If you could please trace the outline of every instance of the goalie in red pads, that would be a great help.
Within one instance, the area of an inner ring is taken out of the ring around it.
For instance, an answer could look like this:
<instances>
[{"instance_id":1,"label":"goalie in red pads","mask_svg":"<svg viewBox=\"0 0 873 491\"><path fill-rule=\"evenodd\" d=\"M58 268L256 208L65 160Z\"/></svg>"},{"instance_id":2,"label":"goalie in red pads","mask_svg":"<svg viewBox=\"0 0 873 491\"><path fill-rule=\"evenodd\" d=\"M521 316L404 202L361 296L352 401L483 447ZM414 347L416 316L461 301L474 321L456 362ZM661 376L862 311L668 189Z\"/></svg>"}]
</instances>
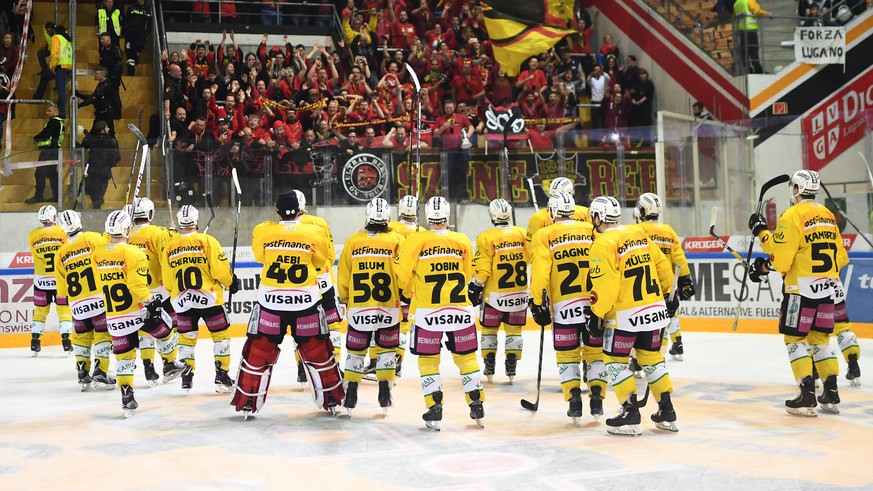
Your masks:
<instances>
[{"instance_id":1,"label":"goalie in red pads","mask_svg":"<svg viewBox=\"0 0 873 491\"><path fill-rule=\"evenodd\" d=\"M298 220L301 213L299 201L293 193L280 195L276 204L280 221L260 223L253 231L253 251L255 259L263 265L257 305L250 319L236 386L231 404L246 416L259 411L265 400L272 370L280 351L279 347L288 327L298 346L297 351L306 368L316 405L332 412L343 399L342 377L334 357L328 327L322 307L317 275L319 270L326 268L334 254L329 250L322 231L316 225L302 224Z\"/></svg>"}]
</instances>

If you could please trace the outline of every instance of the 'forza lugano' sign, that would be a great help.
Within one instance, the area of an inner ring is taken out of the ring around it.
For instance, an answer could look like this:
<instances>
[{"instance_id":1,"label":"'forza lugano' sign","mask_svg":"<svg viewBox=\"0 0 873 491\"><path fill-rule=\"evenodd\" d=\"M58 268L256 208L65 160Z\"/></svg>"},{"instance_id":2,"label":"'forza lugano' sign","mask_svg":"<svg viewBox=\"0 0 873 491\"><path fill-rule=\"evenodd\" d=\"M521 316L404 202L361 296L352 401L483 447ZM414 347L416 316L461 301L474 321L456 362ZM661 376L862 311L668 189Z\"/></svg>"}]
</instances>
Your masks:
<instances>
[{"instance_id":1,"label":"'forza lugano' sign","mask_svg":"<svg viewBox=\"0 0 873 491\"><path fill-rule=\"evenodd\" d=\"M362 153L354 156L347 161L343 168L342 175L343 186L351 197L362 202L367 202L374 198L382 195L387 188L389 179L389 171L384 161L375 155L367 153Z\"/></svg>"},{"instance_id":2,"label":"'forza lugano' sign","mask_svg":"<svg viewBox=\"0 0 873 491\"><path fill-rule=\"evenodd\" d=\"M809 64L845 64L846 40L845 27L817 26L796 28L794 38L795 57L798 62Z\"/></svg>"}]
</instances>

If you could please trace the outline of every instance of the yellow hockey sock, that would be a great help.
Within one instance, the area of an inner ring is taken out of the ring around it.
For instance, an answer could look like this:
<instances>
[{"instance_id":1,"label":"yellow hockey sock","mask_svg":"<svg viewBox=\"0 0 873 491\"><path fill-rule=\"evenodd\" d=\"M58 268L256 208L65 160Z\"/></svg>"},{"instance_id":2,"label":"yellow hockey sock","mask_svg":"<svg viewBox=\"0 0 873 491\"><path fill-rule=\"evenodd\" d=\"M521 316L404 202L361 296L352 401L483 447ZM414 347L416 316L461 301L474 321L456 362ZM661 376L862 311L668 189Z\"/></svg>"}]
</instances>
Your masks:
<instances>
[{"instance_id":1,"label":"yellow hockey sock","mask_svg":"<svg viewBox=\"0 0 873 491\"><path fill-rule=\"evenodd\" d=\"M659 351L652 351L637 349L637 360L646 374L648 384L654 396L656 401L660 401L662 393L672 393L673 388L671 382L662 353Z\"/></svg>"},{"instance_id":2,"label":"yellow hockey sock","mask_svg":"<svg viewBox=\"0 0 873 491\"><path fill-rule=\"evenodd\" d=\"M556 355L559 378L565 401L569 401L572 389L581 387L581 377L580 364L582 359L581 348L564 351L557 351Z\"/></svg>"},{"instance_id":3,"label":"yellow hockey sock","mask_svg":"<svg viewBox=\"0 0 873 491\"><path fill-rule=\"evenodd\" d=\"M453 359L461 374L465 394L465 398L468 405L473 401L470 397L470 393L475 390L479 390L479 400L484 402L485 398L484 390L482 382L482 376L479 368L478 359L475 353L468 353L463 355L453 354Z\"/></svg>"}]
</instances>

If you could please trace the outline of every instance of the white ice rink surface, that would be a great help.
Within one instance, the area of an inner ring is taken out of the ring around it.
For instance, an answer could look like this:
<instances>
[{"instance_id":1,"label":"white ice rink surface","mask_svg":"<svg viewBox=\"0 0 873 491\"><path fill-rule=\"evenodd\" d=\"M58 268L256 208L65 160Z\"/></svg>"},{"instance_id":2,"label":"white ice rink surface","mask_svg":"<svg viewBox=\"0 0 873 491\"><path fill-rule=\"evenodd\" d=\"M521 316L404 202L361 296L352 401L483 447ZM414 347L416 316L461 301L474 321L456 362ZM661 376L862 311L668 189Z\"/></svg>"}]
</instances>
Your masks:
<instances>
[{"instance_id":1,"label":"white ice rink surface","mask_svg":"<svg viewBox=\"0 0 873 491\"><path fill-rule=\"evenodd\" d=\"M120 392L79 392L73 358L64 356L59 346L47 346L37 359L26 349L0 349L0 490L37 489L223 489L232 490L295 489L345 491L366 489L541 490L722 490L873 489L873 340L861 340L863 385L851 388L840 374L841 414L802 418L785 414L783 401L796 395L781 335L684 333L685 362L667 362L674 385L679 434L657 431L648 416L657 409L652 399L643 411L642 438L611 436L587 414L582 428L573 426L560 393L550 337L547 331L540 412L530 413L520 408L519 399L535 397L538 332L525 332L525 352L514 385L507 385L500 352L494 384L486 384L485 429L479 429L468 417L457 370L449 356L443 355L444 419L439 434L425 429L420 417L424 407L414 356L408 356L394 392L394 406L384 419L376 400L377 384L363 381L354 416L334 418L314 407L308 392L296 382L296 370L289 344L281 355L264 410L247 422L228 405L230 396L213 393L212 341L200 339L197 349L198 370L190 396L184 396L178 381L148 389L139 362L135 379L139 412L128 420L121 418ZM243 339L232 339L232 377L236 374ZM607 416L613 416L619 406L611 390L604 401Z\"/></svg>"}]
</instances>

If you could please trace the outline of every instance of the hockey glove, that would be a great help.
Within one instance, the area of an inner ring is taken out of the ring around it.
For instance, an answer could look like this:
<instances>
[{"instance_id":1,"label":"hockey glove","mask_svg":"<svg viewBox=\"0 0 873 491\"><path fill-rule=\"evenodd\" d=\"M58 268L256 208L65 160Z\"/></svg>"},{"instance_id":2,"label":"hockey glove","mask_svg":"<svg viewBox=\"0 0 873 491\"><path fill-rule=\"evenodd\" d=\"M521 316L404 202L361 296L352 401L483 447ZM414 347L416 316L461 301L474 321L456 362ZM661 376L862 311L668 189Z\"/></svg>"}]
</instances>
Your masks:
<instances>
[{"instance_id":1,"label":"hockey glove","mask_svg":"<svg viewBox=\"0 0 873 491\"><path fill-rule=\"evenodd\" d=\"M755 213L750 216L748 227L752 232L756 238L761 232L768 230L766 220L760 213Z\"/></svg>"},{"instance_id":2,"label":"hockey glove","mask_svg":"<svg viewBox=\"0 0 873 491\"><path fill-rule=\"evenodd\" d=\"M403 291L401 290L400 289L398 295L401 302L405 304L410 304L411 302L411 300L405 296Z\"/></svg>"},{"instance_id":3,"label":"hockey glove","mask_svg":"<svg viewBox=\"0 0 873 491\"><path fill-rule=\"evenodd\" d=\"M147 320L160 319L162 315L163 311L163 307L161 299L158 297L152 297L148 302L143 304L143 306L147 312Z\"/></svg>"},{"instance_id":4,"label":"hockey glove","mask_svg":"<svg viewBox=\"0 0 873 491\"><path fill-rule=\"evenodd\" d=\"M588 332L590 337L595 338L602 338L604 334L602 319L591 311L590 307L585 307L584 312L587 317L585 327Z\"/></svg>"},{"instance_id":5,"label":"hockey glove","mask_svg":"<svg viewBox=\"0 0 873 491\"><path fill-rule=\"evenodd\" d=\"M762 257L757 257L749 268L749 278L752 282L759 283L764 280L767 275L770 271L770 264L769 259Z\"/></svg>"},{"instance_id":6,"label":"hockey glove","mask_svg":"<svg viewBox=\"0 0 873 491\"><path fill-rule=\"evenodd\" d=\"M695 296L696 292L695 288L690 275L682 276L678 279L677 287L678 285L678 295L680 300L685 301L691 300Z\"/></svg>"},{"instance_id":7,"label":"hockey glove","mask_svg":"<svg viewBox=\"0 0 873 491\"><path fill-rule=\"evenodd\" d=\"M232 276L232 281L228 289L229 293L232 294L236 294L240 289L241 282L239 278L234 274Z\"/></svg>"},{"instance_id":8,"label":"hockey glove","mask_svg":"<svg viewBox=\"0 0 873 491\"><path fill-rule=\"evenodd\" d=\"M535 322L539 325L543 327L551 323L551 314L548 305L545 304L539 305L536 304L531 301L529 306L533 318Z\"/></svg>"},{"instance_id":9,"label":"hockey glove","mask_svg":"<svg viewBox=\"0 0 873 491\"><path fill-rule=\"evenodd\" d=\"M667 311L669 317L673 317L675 316L679 306L680 300L678 295L674 295L671 301L668 296L665 296L665 300Z\"/></svg>"},{"instance_id":10,"label":"hockey glove","mask_svg":"<svg viewBox=\"0 0 873 491\"><path fill-rule=\"evenodd\" d=\"M484 285L480 284L477 284L475 279L468 284L468 297L470 301L473 306L479 306L482 302L482 296L484 289Z\"/></svg>"}]
</instances>

